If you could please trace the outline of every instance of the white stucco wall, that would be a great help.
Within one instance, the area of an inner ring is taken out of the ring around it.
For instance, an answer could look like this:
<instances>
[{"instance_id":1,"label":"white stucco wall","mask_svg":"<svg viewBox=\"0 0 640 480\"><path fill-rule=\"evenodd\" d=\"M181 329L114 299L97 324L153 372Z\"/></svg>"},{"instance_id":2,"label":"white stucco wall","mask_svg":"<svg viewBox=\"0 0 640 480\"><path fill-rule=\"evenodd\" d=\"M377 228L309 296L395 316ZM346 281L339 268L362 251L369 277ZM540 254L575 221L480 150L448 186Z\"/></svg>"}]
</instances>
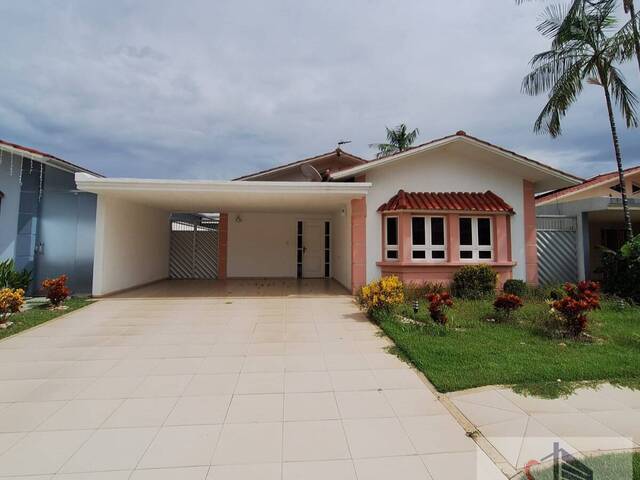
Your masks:
<instances>
[{"instance_id":1,"label":"white stucco wall","mask_svg":"<svg viewBox=\"0 0 640 480\"><path fill-rule=\"evenodd\" d=\"M227 274L229 278L253 277L296 278L296 228L298 220L303 220L317 219L334 221L334 216L330 214L262 213L239 213L229 212ZM334 238L334 248L338 248L339 243ZM238 216L242 221L237 221ZM342 271L340 275L345 276Z\"/></svg>"},{"instance_id":2,"label":"white stucco wall","mask_svg":"<svg viewBox=\"0 0 640 480\"><path fill-rule=\"evenodd\" d=\"M97 205L95 258L93 280L93 295L104 295L139 285L163 279L168 277L169 233L169 214L164 211L122 200L99 195Z\"/></svg>"},{"instance_id":3,"label":"white stucco wall","mask_svg":"<svg viewBox=\"0 0 640 480\"><path fill-rule=\"evenodd\" d=\"M375 169L366 173L366 181L373 184L367 197L367 281L372 281L380 276L380 270L375 263L381 260L381 218L377 210L379 206L387 201L401 189L407 192L483 192L490 190L501 197L514 208L516 215L511 218L511 235L513 260L518 263L513 272L514 278L526 280L525 265L523 179L490 166L482 162L459 153L455 153L443 148L404 159L388 166Z\"/></svg>"},{"instance_id":4,"label":"white stucco wall","mask_svg":"<svg viewBox=\"0 0 640 480\"><path fill-rule=\"evenodd\" d=\"M351 225L350 221L351 217L350 205L345 205L343 210L332 215L332 227L333 231L332 240L332 272L333 278L348 289L351 289Z\"/></svg>"}]
</instances>

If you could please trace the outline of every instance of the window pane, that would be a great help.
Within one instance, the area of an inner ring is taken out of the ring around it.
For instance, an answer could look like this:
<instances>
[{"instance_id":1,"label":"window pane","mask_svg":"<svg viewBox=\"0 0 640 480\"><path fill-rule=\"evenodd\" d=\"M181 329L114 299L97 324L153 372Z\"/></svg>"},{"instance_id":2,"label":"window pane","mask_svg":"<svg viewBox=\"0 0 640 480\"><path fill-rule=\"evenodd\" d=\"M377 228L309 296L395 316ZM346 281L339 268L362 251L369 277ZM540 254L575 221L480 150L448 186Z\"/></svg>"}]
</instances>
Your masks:
<instances>
[{"instance_id":1,"label":"window pane","mask_svg":"<svg viewBox=\"0 0 640 480\"><path fill-rule=\"evenodd\" d=\"M297 247L298 249L302 249L303 247L303 240L301 235L298 235L297 238Z\"/></svg>"},{"instance_id":2,"label":"window pane","mask_svg":"<svg viewBox=\"0 0 640 480\"><path fill-rule=\"evenodd\" d=\"M386 237L387 235L387 245L398 245L398 233L397 229L398 225L397 218L395 217L388 217L387 220Z\"/></svg>"},{"instance_id":3,"label":"window pane","mask_svg":"<svg viewBox=\"0 0 640 480\"><path fill-rule=\"evenodd\" d=\"M432 242L431 240L432 245L436 245L440 246L445 244L444 235L444 218L431 218L431 236Z\"/></svg>"},{"instance_id":4,"label":"window pane","mask_svg":"<svg viewBox=\"0 0 640 480\"><path fill-rule=\"evenodd\" d=\"M330 261L330 252L327 250L325 250L325 263L329 263Z\"/></svg>"},{"instance_id":5,"label":"window pane","mask_svg":"<svg viewBox=\"0 0 640 480\"><path fill-rule=\"evenodd\" d=\"M390 259L397 259L398 257L398 251L396 250L391 250L387 251L387 258Z\"/></svg>"},{"instance_id":6,"label":"window pane","mask_svg":"<svg viewBox=\"0 0 640 480\"><path fill-rule=\"evenodd\" d=\"M479 258L482 259L491 259L492 256L492 252L490 251L479 251Z\"/></svg>"},{"instance_id":7,"label":"window pane","mask_svg":"<svg viewBox=\"0 0 640 480\"><path fill-rule=\"evenodd\" d=\"M463 259L472 259L472 251L461 251L460 254L460 258Z\"/></svg>"},{"instance_id":8,"label":"window pane","mask_svg":"<svg viewBox=\"0 0 640 480\"><path fill-rule=\"evenodd\" d=\"M425 238L426 240L425 231L425 219L422 217L412 217L412 239L413 245L425 245L426 243Z\"/></svg>"},{"instance_id":9,"label":"window pane","mask_svg":"<svg viewBox=\"0 0 640 480\"><path fill-rule=\"evenodd\" d=\"M432 251L432 259L445 259L445 252L443 251Z\"/></svg>"},{"instance_id":10,"label":"window pane","mask_svg":"<svg viewBox=\"0 0 640 480\"><path fill-rule=\"evenodd\" d=\"M330 222L325 222L325 235L329 235L330 233Z\"/></svg>"},{"instance_id":11,"label":"window pane","mask_svg":"<svg viewBox=\"0 0 640 480\"><path fill-rule=\"evenodd\" d=\"M302 250L297 250L297 263L302 263L302 254L303 256Z\"/></svg>"},{"instance_id":12,"label":"window pane","mask_svg":"<svg viewBox=\"0 0 640 480\"><path fill-rule=\"evenodd\" d=\"M297 221L297 234L300 235L303 233L303 222L299 221L298 223Z\"/></svg>"},{"instance_id":13,"label":"window pane","mask_svg":"<svg viewBox=\"0 0 640 480\"><path fill-rule=\"evenodd\" d=\"M478 239L479 245L486 246L491 246L491 223L490 219L484 218L479 218L478 221Z\"/></svg>"},{"instance_id":14,"label":"window pane","mask_svg":"<svg viewBox=\"0 0 640 480\"><path fill-rule=\"evenodd\" d=\"M459 218L460 232L460 245L472 245L472 218Z\"/></svg>"},{"instance_id":15,"label":"window pane","mask_svg":"<svg viewBox=\"0 0 640 480\"><path fill-rule=\"evenodd\" d=\"M426 259L426 252L424 251L413 251L413 258L416 259Z\"/></svg>"},{"instance_id":16,"label":"window pane","mask_svg":"<svg viewBox=\"0 0 640 480\"><path fill-rule=\"evenodd\" d=\"M324 276L328 278L330 275L330 268L329 264L326 264L325 267L325 272Z\"/></svg>"},{"instance_id":17,"label":"window pane","mask_svg":"<svg viewBox=\"0 0 640 480\"><path fill-rule=\"evenodd\" d=\"M329 249L330 247L330 238L329 236L325 236L325 249Z\"/></svg>"}]
</instances>

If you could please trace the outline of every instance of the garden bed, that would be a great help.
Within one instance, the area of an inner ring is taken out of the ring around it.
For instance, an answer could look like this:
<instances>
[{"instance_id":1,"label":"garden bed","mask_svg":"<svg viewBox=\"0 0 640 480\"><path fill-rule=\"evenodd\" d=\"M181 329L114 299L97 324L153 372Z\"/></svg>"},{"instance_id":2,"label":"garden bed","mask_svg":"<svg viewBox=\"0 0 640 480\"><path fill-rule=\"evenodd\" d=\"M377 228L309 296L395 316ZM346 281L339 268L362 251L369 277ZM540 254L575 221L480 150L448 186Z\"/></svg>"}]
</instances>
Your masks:
<instances>
[{"instance_id":1,"label":"garden bed","mask_svg":"<svg viewBox=\"0 0 640 480\"><path fill-rule=\"evenodd\" d=\"M603 302L602 309L589 314L588 338L575 340L550 337L539 331L537 319L543 317L550 308L543 300L526 298L524 307L507 323L494 323L486 320L492 316L493 309L491 300L456 300L455 305L448 311L449 323L444 327L434 324L428 314L426 302L421 301L418 313L414 315L409 304L398 306L389 311L377 310L371 314L386 334L394 341L399 351L421 370L441 393L488 385L517 385L520 390L550 396L565 392L571 382L596 381L608 381L634 386L640 383L637 367L640 363L640 308L628 306L624 307L618 302ZM421 325L399 322L400 316L415 318Z\"/></svg>"},{"instance_id":2,"label":"garden bed","mask_svg":"<svg viewBox=\"0 0 640 480\"><path fill-rule=\"evenodd\" d=\"M5 329L0 329L0 339L5 338L36 326L73 311L88 305L93 302L85 298L68 298L62 305L64 308L51 309L48 303L35 306L27 310L11 315L10 320L14 324Z\"/></svg>"}]
</instances>

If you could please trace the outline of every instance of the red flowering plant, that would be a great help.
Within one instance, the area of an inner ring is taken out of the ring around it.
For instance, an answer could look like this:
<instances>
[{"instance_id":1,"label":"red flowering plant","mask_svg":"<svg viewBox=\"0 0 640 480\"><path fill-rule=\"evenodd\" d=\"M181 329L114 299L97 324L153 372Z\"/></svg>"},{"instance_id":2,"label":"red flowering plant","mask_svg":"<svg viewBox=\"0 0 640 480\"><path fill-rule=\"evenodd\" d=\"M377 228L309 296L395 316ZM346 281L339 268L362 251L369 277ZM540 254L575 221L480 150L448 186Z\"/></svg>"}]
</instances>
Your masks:
<instances>
[{"instance_id":1,"label":"red flowering plant","mask_svg":"<svg viewBox=\"0 0 640 480\"><path fill-rule=\"evenodd\" d=\"M503 293L502 295L498 296L495 300L493 304L497 319L504 320L508 320L511 316L513 312L517 310L523 306L523 302L521 298L515 294L511 294Z\"/></svg>"},{"instance_id":2,"label":"red flowering plant","mask_svg":"<svg viewBox=\"0 0 640 480\"><path fill-rule=\"evenodd\" d=\"M69 288L66 285L68 278L65 274L52 279L47 279L42 282L42 287L45 291L46 296L53 307L57 307L70 296L71 292Z\"/></svg>"},{"instance_id":3,"label":"red flowering plant","mask_svg":"<svg viewBox=\"0 0 640 480\"><path fill-rule=\"evenodd\" d=\"M448 292L443 292L441 293L432 293L427 295L426 298L429 303L429 310L431 318L437 323L444 326L448 321L446 313L446 309L453 306L453 300L451 296Z\"/></svg>"},{"instance_id":4,"label":"red flowering plant","mask_svg":"<svg viewBox=\"0 0 640 480\"><path fill-rule=\"evenodd\" d=\"M590 281L582 281L577 284L566 283L563 287L566 294L562 299L552 302L552 309L560 314L566 322L566 328L569 334L576 337L585 331L588 320L588 312L595 310L600 308L600 287L599 283Z\"/></svg>"}]
</instances>

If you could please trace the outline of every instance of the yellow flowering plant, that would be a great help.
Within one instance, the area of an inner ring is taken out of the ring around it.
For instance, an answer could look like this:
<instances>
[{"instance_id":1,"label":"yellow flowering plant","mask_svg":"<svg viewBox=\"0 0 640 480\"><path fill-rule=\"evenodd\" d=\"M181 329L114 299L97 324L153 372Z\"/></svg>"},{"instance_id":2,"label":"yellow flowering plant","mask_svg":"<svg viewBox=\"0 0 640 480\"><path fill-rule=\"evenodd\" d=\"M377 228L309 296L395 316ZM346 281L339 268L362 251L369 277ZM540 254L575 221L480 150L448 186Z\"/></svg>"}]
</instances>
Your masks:
<instances>
[{"instance_id":1,"label":"yellow flowering plant","mask_svg":"<svg viewBox=\"0 0 640 480\"><path fill-rule=\"evenodd\" d=\"M4 289L0 289L0 323L4 323L8 320L9 316L20 311L21 306L24 304L24 290L20 289L2 288Z\"/></svg>"},{"instance_id":2,"label":"yellow flowering plant","mask_svg":"<svg viewBox=\"0 0 640 480\"><path fill-rule=\"evenodd\" d=\"M388 309L393 306L398 305L404 302L404 293L403 284L397 276L387 276L375 281L374 281L362 287L358 296L358 300L361 307L368 312L378 309Z\"/></svg>"}]
</instances>

